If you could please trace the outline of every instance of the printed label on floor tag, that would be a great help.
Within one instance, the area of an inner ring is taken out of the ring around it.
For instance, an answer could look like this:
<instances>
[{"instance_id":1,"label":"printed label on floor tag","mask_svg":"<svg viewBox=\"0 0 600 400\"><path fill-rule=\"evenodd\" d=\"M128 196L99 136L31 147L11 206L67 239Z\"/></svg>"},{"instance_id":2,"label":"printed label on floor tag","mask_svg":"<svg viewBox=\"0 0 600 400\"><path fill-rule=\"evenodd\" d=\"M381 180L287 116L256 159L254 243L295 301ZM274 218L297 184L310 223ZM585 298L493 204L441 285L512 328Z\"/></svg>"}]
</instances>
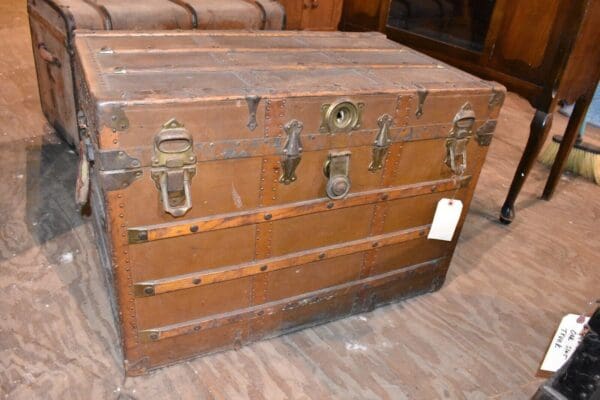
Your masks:
<instances>
[{"instance_id":1,"label":"printed label on floor tag","mask_svg":"<svg viewBox=\"0 0 600 400\"><path fill-rule=\"evenodd\" d=\"M568 314L562 319L560 324L548 349L540 369L544 371L555 372L562 367L574 351L582 339L582 333L586 324L589 320L589 317L582 318L578 315L574 314Z\"/></svg>"},{"instance_id":2,"label":"printed label on floor tag","mask_svg":"<svg viewBox=\"0 0 600 400\"><path fill-rule=\"evenodd\" d=\"M455 231L463 209L463 204L461 200L443 198L438 203L432 224L428 235L428 239L434 239L446 241L452 241Z\"/></svg>"}]
</instances>

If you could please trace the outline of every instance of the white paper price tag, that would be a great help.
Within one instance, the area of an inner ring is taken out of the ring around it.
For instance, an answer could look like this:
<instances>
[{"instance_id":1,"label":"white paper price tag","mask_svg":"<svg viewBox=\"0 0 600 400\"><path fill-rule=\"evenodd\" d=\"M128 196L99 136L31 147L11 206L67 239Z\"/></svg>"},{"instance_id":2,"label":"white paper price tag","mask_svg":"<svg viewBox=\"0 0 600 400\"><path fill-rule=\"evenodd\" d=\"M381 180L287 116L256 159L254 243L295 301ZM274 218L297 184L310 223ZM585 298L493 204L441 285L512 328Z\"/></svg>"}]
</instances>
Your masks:
<instances>
[{"instance_id":1,"label":"white paper price tag","mask_svg":"<svg viewBox=\"0 0 600 400\"><path fill-rule=\"evenodd\" d=\"M589 320L589 316L579 321L580 316L575 314L568 314L562 319L546 354L540 369L544 371L555 372L562 367L574 351L582 339L582 332L586 324Z\"/></svg>"},{"instance_id":2,"label":"white paper price tag","mask_svg":"<svg viewBox=\"0 0 600 400\"><path fill-rule=\"evenodd\" d=\"M461 200L443 198L438 203L432 224L428 235L428 239L434 239L446 241L452 241L459 220L463 209L463 204Z\"/></svg>"}]
</instances>

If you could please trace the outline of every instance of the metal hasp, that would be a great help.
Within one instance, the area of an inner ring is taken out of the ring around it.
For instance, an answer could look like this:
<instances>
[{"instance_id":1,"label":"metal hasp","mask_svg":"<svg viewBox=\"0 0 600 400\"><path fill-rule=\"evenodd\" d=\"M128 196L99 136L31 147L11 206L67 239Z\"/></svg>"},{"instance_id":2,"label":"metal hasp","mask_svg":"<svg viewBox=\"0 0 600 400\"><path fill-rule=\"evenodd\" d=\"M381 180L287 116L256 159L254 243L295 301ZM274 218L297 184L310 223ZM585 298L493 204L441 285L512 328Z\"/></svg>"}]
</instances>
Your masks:
<instances>
[{"instance_id":1,"label":"metal hasp","mask_svg":"<svg viewBox=\"0 0 600 400\"><path fill-rule=\"evenodd\" d=\"M369 171L374 172L383 168L383 160L389 148L391 141L389 137L389 130L392 124L393 120L391 116L387 114L383 114L378 120L379 131L374 143L372 154L372 161L369 166Z\"/></svg>"},{"instance_id":2,"label":"metal hasp","mask_svg":"<svg viewBox=\"0 0 600 400\"><path fill-rule=\"evenodd\" d=\"M191 190L191 180L196 171L196 157L194 153L192 136L187 131L182 124L174 119L167 122L156 136L154 142L154 154L152 160L151 176L160 192L164 211L176 217L183 216L192 207Z\"/></svg>"},{"instance_id":3,"label":"metal hasp","mask_svg":"<svg viewBox=\"0 0 600 400\"><path fill-rule=\"evenodd\" d=\"M345 151L346 152L330 153L324 167L324 173L328 180L326 187L326 193L328 197L334 200L344 198L349 193L351 186L349 175L350 160L351 152Z\"/></svg>"},{"instance_id":4,"label":"metal hasp","mask_svg":"<svg viewBox=\"0 0 600 400\"><path fill-rule=\"evenodd\" d=\"M331 104L323 104L321 107L321 123L319 131L322 133L346 133L360 128L361 124L362 112L364 107L364 103L355 103L347 99L341 99Z\"/></svg>"},{"instance_id":5,"label":"metal hasp","mask_svg":"<svg viewBox=\"0 0 600 400\"><path fill-rule=\"evenodd\" d=\"M420 85L416 85L418 86L417 94L418 98L418 102L417 109L415 113L416 118L419 119L422 117L423 113L423 109L425 101L428 95L428 90Z\"/></svg>"},{"instance_id":6,"label":"metal hasp","mask_svg":"<svg viewBox=\"0 0 600 400\"><path fill-rule=\"evenodd\" d=\"M282 174L279 181L287 185L297 180L297 177L295 171L301 160L301 156L303 149L301 139L301 134L303 127L302 121L294 120L290 120L284 127L287 137L283 150L283 157L281 161Z\"/></svg>"},{"instance_id":7,"label":"metal hasp","mask_svg":"<svg viewBox=\"0 0 600 400\"><path fill-rule=\"evenodd\" d=\"M470 103L466 102L454 118L452 130L446 142L446 146L447 154L445 162L448 167L452 170L455 175L462 175L465 171L467 167L467 145L470 138L475 120L475 114Z\"/></svg>"},{"instance_id":8,"label":"metal hasp","mask_svg":"<svg viewBox=\"0 0 600 400\"><path fill-rule=\"evenodd\" d=\"M256 116L257 110L258 105L261 99L261 96L252 95L254 96L246 96L246 100L248 107L249 117L248 121L247 126L250 131L254 131L258 125L257 124Z\"/></svg>"}]
</instances>

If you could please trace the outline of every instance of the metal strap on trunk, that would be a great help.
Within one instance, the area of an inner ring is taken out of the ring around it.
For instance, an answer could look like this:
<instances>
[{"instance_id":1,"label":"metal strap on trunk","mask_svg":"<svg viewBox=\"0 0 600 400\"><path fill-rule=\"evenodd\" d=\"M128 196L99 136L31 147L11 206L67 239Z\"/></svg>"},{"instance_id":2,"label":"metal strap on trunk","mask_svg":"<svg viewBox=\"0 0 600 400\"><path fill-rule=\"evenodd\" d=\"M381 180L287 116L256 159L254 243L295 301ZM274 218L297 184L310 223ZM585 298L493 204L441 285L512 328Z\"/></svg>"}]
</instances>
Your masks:
<instances>
[{"instance_id":1,"label":"metal strap on trunk","mask_svg":"<svg viewBox=\"0 0 600 400\"><path fill-rule=\"evenodd\" d=\"M186 11L190 16L190 18L192 29L198 29L198 16L196 10L189 3L184 0L167 0L172 3L177 5L185 9Z\"/></svg>"},{"instance_id":2,"label":"metal strap on trunk","mask_svg":"<svg viewBox=\"0 0 600 400\"><path fill-rule=\"evenodd\" d=\"M83 0L85 3L89 5L97 11L101 18L103 22L104 28L106 30L112 30L113 28L112 20L110 14L104 5L101 5L96 2L96 0Z\"/></svg>"},{"instance_id":3,"label":"metal strap on trunk","mask_svg":"<svg viewBox=\"0 0 600 400\"><path fill-rule=\"evenodd\" d=\"M261 30L264 30L266 26L267 20L267 15L266 11L264 7L259 1L255 0L242 0L253 5L259 9L261 13Z\"/></svg>"}]
</instances>

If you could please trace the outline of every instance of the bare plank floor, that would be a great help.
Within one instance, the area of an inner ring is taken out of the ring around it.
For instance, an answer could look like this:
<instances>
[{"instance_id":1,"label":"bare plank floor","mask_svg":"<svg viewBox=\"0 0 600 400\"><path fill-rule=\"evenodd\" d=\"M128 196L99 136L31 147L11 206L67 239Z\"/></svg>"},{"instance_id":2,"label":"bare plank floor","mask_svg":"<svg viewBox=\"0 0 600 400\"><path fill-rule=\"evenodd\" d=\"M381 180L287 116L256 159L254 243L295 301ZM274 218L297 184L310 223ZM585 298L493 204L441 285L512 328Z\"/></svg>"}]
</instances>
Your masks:
<instances>
[{"instance_id":1,"label":"bare plank floor","mask_svg":"<svg viewBox=\"0 0 600 400\"><path fill-rule=\"evenodd\" d=\"M124 379L116 332L88 218L81 216L73 201L76 155L58 140L46 125L39 106L24 0L0 1L0 292L0 396L11 399L240 399L440 399L522 399L530 397L542 380L535 375L548 341L563 313L583 310L589 300L599 296L600 212L600 188L579 178L564 178L552 203L538 200L548 171L537 164L518 202L518 220L508 228L497 223L497 215L525 142L533 111L526 101L514 95L509 96L445 286L438 292L376 310L369 313L231 351L179 364L140 378ZM557 116L553 134L565 128L565 119Z\"/></svg>"}]
</instances>

